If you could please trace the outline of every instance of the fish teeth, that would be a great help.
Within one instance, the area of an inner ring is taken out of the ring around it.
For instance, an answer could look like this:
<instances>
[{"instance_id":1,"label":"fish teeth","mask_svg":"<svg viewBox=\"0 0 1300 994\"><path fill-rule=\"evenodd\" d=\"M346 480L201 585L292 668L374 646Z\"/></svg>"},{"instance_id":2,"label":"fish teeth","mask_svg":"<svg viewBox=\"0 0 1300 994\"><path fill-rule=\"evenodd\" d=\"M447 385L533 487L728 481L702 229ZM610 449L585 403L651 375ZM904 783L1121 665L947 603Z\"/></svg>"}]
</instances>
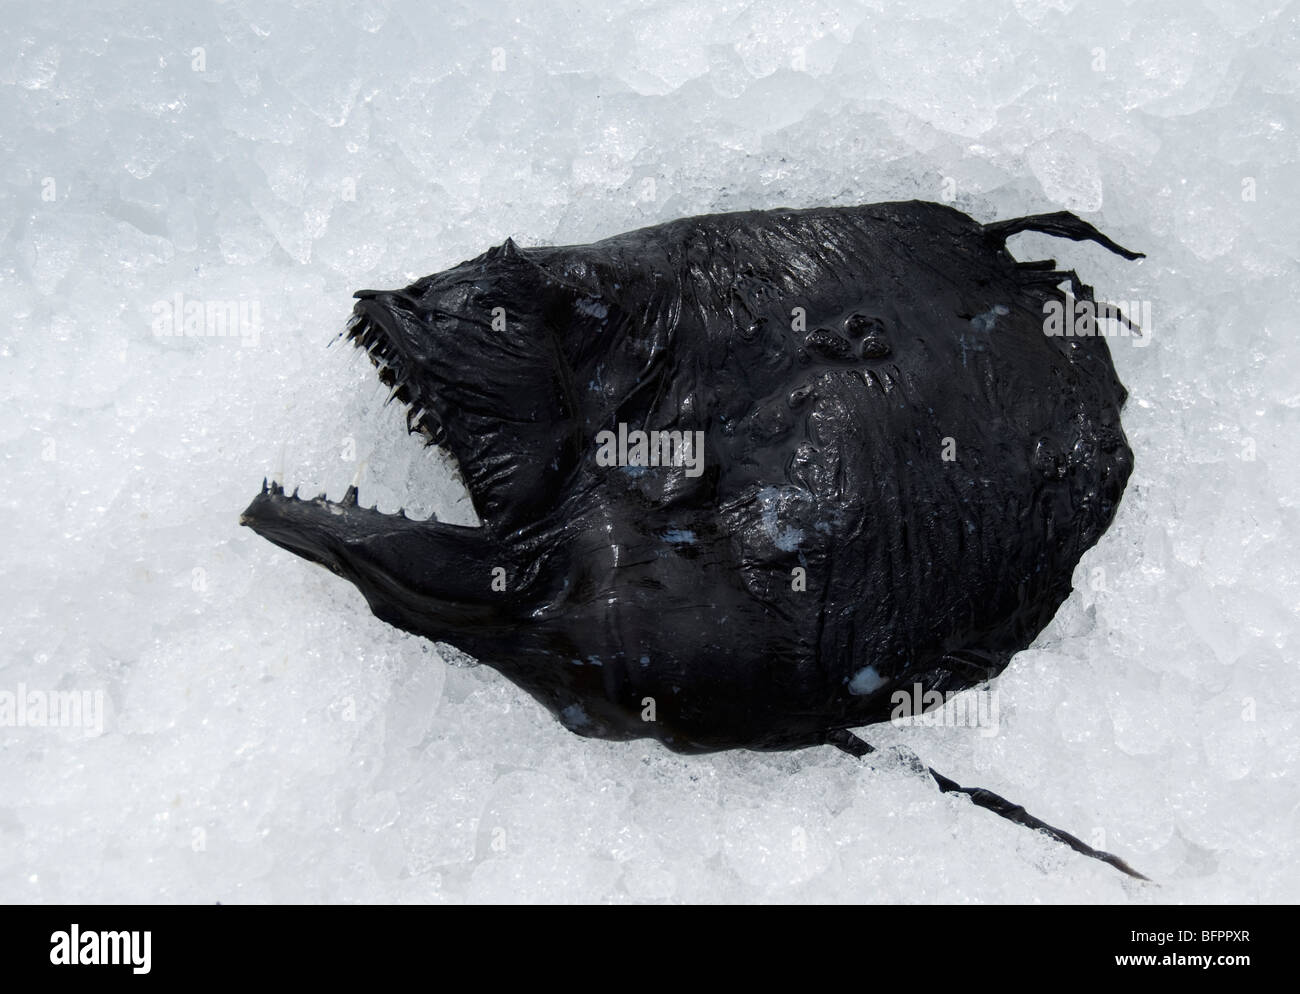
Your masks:
<instances>
[{"instance_id":1,"label":"fish teeth","mask_svg":"<svg viewBox=\"0 0 1300 994\"><path fill-rule=\"evenodd\" d=\"M346 507L354 507L358 506L359 500L359 484L368 461L363 459L359 464L352 480L339 504Z\"/></svg>"}]
</instances>

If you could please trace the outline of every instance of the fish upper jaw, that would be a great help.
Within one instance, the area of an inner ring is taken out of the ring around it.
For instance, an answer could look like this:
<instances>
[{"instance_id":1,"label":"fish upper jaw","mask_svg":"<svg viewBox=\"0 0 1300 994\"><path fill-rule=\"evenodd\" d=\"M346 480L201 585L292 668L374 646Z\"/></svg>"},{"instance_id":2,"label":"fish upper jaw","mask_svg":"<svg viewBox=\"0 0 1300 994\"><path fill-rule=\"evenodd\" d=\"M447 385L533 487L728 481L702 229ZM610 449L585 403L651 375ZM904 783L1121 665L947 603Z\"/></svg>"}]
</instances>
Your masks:
<instances>
[{"instance_id":1,"label":"fish upper jaw","mask_svg":"<svg viewBox=\"0 0 1300 994\"><path fill-rule=\"evenodd\" d=\"M359 300L342 337L367 354L381 382L391 390L390 399L400 401L407 409L407 426L410 433L423 435L427 444L442 445L448 433L435 412L435 400L432 385L424 370L427 330L419 310L420 303L402 291L362 290L353 295Z\"/></svg>"}]
</instances>

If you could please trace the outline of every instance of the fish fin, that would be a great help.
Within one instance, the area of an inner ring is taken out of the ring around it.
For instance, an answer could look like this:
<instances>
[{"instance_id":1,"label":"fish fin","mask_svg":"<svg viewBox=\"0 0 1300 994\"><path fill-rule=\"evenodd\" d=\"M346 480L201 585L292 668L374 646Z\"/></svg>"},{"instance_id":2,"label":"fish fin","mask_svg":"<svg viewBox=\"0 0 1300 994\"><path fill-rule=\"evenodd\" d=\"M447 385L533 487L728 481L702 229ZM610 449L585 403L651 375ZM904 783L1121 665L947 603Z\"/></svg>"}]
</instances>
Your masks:
<instances>
[{"instance_id":1,"label":"fish fin","mask_svg":"<svg viewBox=\"0 0 1300 994\"><path fill-rule=\"evenodd\" d=\"M1131 251L1119 245L1082 219L1067 210L1047 214L1033 215L990 223L983 226L987 236L1002 244L1012 235L1025 231L1036 231L1077 241L1092 241L1127 259L1132 260L1145 257L1143 253Z\"/></svg>"},{"instance_id":2,"label":"fish fin","mask_svg":"<svg viewBox=\"0 0 1300 994\"><path fill-rule=\"evenodd\" d=\"M1062 282L1069 281L1072 295L1077 299L1085 300L1095 305L1095 315L1098 320L1114 319L1138 336L1143 336L1144 332L1140 325L1130 319L1118 305L1106 301L1096 302L1094 287L1082 282L1076 271L1050 269L1034 263L1016 263L1023 282L1054 286Z\"/></svg>"},{"instance_id":3,"label":"fish fin","mask_svg":"<svg viewBox=\"0 0 1300 994\"><path fill-rule=\"evenodd\" d=\"M1122 859L1112 854L1092 848L1078 838L1031 815L1022 807L982 787L964 787L931 768L925 768L943 793L965 793L975 805L985 808L1014 823L1044 833L1054 840L1083 855L1102 861L1131 877L1146 881L1151 879L1134 869ZM874 747L848 730L838 729L827 734L825 742L838 748L857 758L861 758L875 751Z\"/></svg>"},{"instance_id":4,"label":"fish fin","mask_svg":"<svg viewBox=\"0 0 1300 994\"><path fill-rule=\"evenodd\" d=\"M1022 273L1021 278L1023 282L1053 286L1068 281L1070 285L1071 293L1079 299L1095 302L1094 289L1091 285L1082 282L1075 270L1054 270L1028 269L1022 264L1017 264Z\"/></svg>"},{"instance_id":5,"label":"fish fin","mask_svg":"<svg viewBox=\"0 0 1300 994\"><path fill-rule=\"evenodd\" d=\"M1108 302L1097 303L1097 318L1102 319L1113 318L1122 324L1139 337L1144 337L1145 333L1141 326L1129 318L1118 306Z\"/></svg>"},{"instance_id":6,"label":"fish fin","mask_svg":"<svg viewBox=\"0 0 1300 994\"><path fill-rule=\"evenodd\" d=\"M875 751L874 747L862 739L846 729L836 729L827 733L825 742L836 747L857 758L861 758Z\"/></svg>"}]
</instances>

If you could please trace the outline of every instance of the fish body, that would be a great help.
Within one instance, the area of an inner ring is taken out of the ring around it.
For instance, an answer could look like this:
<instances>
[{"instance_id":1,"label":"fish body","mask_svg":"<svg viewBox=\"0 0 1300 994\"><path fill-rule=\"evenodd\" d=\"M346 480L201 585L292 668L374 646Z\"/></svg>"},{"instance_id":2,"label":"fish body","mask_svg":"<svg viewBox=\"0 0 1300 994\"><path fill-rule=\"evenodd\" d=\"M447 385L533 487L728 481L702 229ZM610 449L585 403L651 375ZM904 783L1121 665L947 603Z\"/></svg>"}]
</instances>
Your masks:
<instances>
[{"instance_id":1,"label":"fish body","mask_svg":"<svg viewBox=\"0 0 1300 994\"><path fill-rule=\"evenodd\" d=\"M511 241L398 291L361 291L348 334L410 410L410 427L455 457L482 525L473 529L362 508L353 488L342 501L302 500L266 485L242 518L264 537L353 581L378 617L412 633L458 646L524 688L575 734L614 739L653 737L674 750L785 749L820 744L844 730L890 719L899 692L947 695L991 680L1046 626L1069 593L1075 566L1111 523L1133 465L1119 417L1126 397L1104 335L1050 335L1044 314L1092 291L1051 261L1017 263L1004 244L1016 230L1047 231L1137 257L1067 212L984 225L947 206L913 202L694 216L579 246L520 248Z\"/></svg>"}]
</instances>

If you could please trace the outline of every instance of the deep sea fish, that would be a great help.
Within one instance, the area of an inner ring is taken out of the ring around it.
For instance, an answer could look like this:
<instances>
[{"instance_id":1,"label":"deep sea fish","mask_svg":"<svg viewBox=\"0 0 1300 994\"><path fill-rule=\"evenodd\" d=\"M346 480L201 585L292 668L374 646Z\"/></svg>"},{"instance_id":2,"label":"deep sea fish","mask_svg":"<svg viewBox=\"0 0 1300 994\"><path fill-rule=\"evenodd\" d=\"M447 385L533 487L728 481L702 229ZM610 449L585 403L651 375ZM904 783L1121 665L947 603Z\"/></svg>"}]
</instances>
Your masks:
<instances>
[{"instance_id":1,"label":"deep sea fish","mask_svg":"<svg viewBox=\"0 0 1300 994\"><path fill-rule=\"evenodd\" d=\"M398 291L361 291L347 334L409 410L408 426L455 457L482 526L419 521L362 507L354 485L340 501L298 499L273 482L254 498L241 520L267 539L352 581L381 620L474 655L523 688L576 734L613 739L653 737L673 750L790 749L831 744L860 757L872 747L849 731L896 716L899 695L921 694L927 703L991 681L1046 626L1070 592L1073 569L1111 523L1133 464L1119 417L1126 397L1103 334L1050 334L1045 314L1094 300L1091 288L1051 260L1016 262L1004 242L1021 230L1096 242L1128 259L1139 258L1068 212L983 224L948 206L909 201L852 207L756 211L685 218L580 246L520 248L511 241ZM932 771L936 783L1138 877L1136 871L984 790L962 787ZM1119 310L1097 303L1096 312L1129 326Z\"/></svg>"}]
</instances>

